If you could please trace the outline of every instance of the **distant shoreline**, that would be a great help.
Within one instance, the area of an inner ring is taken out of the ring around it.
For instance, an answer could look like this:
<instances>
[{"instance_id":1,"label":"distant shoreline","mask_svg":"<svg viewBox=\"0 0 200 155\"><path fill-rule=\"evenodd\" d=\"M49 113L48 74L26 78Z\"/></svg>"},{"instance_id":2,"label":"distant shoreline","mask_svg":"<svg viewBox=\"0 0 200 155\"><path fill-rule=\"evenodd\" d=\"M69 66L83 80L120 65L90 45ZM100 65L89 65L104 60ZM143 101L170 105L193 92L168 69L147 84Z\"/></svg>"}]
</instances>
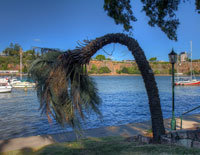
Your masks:
<instances>
[{"instance_id":1,"label":"distant shoreline","mask_svg":"<svg viewBox=\"0 0 200 155\"><path fill-rule=\"evenodd\" d=\"M90 76L143 76L140 74L87 74ZM17 74L0 74L0 76L15 76L19 77L21 75ZM154 74L154 76L171 76L171 74ZM22 76L27 76L27 74L23 74ZM200 75L194 75L198 77L200 76ZM188 75L182 75L185 76L190 76Z\"/></svg>"}]
</instances>

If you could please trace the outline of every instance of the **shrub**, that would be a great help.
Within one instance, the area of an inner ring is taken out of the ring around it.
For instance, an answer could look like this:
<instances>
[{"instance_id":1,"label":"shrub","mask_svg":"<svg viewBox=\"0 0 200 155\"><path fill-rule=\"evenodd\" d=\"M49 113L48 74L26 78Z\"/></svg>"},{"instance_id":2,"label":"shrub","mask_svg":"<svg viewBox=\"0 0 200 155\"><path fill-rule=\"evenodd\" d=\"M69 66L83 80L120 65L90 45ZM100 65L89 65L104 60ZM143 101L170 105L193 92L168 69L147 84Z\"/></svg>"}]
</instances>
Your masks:
<instances>
[{"instance_id":1,"label":"shrub","mask_svg":"<svg viewBox=\"0 0 200 155\"><path fill-rule=\"evenodd\" d=\"M95 64L92 64L91 70L87 72L90 74L93 74L98 72L98 69Z\"/></svg>"},{"instance_id":2,"label":"shrub","mask_svg":"<svg viewBox=\"0 0 200 155\"><path fill-rule=\"evenodd\" d=\"M106 67L101 67L98 71L99 74L108 73L112 72L111 71L108 67L104 66Z\"/></svg>"},{"instance_id":3,"label":"shrub","mask_svg":"<svg viewBox=\"0 0 200 155\"><path fill-rule=\"evenodd\" d=\"M121 73L130 74L140 74L140 71L135 67L123 67L121 71L120 70Z\"/></svg>"},{"instance_id":4,"label":"shrub","mask_svg":"<svg viewBox=\"0 0 200 155\"><path fill-rule=\"evenodd\" d=\"M172 74L172 68L169 69L169 74ZM174 69L174 73L177 73L177 71L178 70Z\"/></svg>"},{"instance_id":5,"label":"shrub","mask_svg":"<svg viewBox=\"0 0 200 155\"><path fill-rule=\"evenodd\" d=\"M123 67L121 71L121 73L125 73L128 74L128 68L127 67Z\"/></svg>"},{"instance_id":6,"label":"shrub","mask_svg":"<svg viewBox=\"0 0 200 155\"><path fill-rule=\"evenodd\" d=\"M121 74L121 70L116 70L116 73Z\"/></svg>"},{"instance_id":7,"label":"shrub","mask_svg":"<svg viewBox=\"0 0 200 155\"><path fill-rule=\"evenodd\" d=\"M159 70L155 70L154 73L155 74L160 74L160 71Z\"/></svg>"}]
</instances>

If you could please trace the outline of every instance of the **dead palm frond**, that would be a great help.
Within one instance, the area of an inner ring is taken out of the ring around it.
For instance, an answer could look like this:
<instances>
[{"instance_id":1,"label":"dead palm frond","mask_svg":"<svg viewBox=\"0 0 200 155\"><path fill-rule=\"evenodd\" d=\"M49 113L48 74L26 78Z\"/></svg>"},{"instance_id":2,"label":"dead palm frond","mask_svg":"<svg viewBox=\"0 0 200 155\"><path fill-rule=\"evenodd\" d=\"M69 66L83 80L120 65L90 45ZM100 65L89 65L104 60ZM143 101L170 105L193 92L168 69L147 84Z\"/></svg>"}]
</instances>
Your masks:
<instances>
[{"instance_id":1,"label":"dead palm frond","mask_svg":"<svg viewBox=\"0 0 200 155\"><path fill-rule=\"evenodd\" d=\"M92 110L99 114L101 114L97 106L101 101L97 93L97 89L96 89L94 81L88 76L85 70L85 66L83 64L73 63L73 59L70 55L71 51L68 51L63 54L62 52L51 52L47 53L34 61L30 69L29 74L34 81L36 81L37 86L36 87L37 91L37 95L40 101L40 108L42 112L47 114L49 121L52 115L59 123L63 125L66 123L75 128L80 128L80 119L84 119L86 113Z\"/></svg>"}]
</instances>

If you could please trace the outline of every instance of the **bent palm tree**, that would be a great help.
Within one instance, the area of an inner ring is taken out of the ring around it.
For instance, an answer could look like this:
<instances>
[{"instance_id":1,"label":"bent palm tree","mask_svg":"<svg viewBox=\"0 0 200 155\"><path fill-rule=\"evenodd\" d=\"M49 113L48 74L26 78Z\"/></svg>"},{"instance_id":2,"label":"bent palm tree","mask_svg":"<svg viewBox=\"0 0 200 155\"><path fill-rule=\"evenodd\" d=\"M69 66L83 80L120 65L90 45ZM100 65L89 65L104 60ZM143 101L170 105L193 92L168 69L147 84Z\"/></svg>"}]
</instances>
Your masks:
<instances>
[{"instance_id":1,"label":"bent palm tree","mask_svg":"<svg viewBox=\"0 0 200 155\"><path fill-rule=\"evenodd\" d=\"M119 43L128 47L128 48L132 53L141 72L144 81L148 96L152 123L153 137L154 142L158 142L161 135L165 134L165 132L162 113L158 91L153 73L145 56L143 51L140 47L136 40L125 35L120 33L115 34L108 34L102 37L96 39L92 41L85 40L85 45L78 48L74 50L69 50L64 53L56 52L49 53L38 60L35 61L30 70L31 75L34 80L37 81L37 90L38 96L40 100L40 106L47 115L51 114L56 120L62 124L66 122L75 128L79 126L80 119L85 117L83 111L92 109L93 110L100 114L100 112L96 106L100 103L100 99L97 94L97 90L93 81L87 74L85 65L89 63L91 57L100 49L104 46L111 43Z\"/></svg>"}]
</instances>

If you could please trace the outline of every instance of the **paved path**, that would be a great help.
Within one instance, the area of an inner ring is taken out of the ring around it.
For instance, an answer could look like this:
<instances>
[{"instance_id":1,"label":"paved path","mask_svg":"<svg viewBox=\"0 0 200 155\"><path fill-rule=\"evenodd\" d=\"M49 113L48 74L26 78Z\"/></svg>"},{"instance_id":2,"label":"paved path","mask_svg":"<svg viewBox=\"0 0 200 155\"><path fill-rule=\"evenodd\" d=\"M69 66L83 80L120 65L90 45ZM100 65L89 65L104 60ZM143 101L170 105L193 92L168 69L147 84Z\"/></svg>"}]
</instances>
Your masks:
<instances>
[{"instance_id":1,"label":"paved path","mask_svg":"<svg viewBox=\"0 0 200 155\"><path fill-rule=\"evenodd\" d=\"M51 144L59 142L73 141L76 140L76 135L72 132L68 132L64 133L48 135L42 135L26 137L17 138L5 140L0 140L0 152L2 152L21 149L32 149ZM94 137L118 136L122 136L127 137L139 134L143 134L148 130L151 128L151 123L152 122L148 121L146 122L138 123L134 123L123 125L118 126L104 127L93 129L84 130L83 138ZM200 114L196 115L193 115L185 117L184 116L183 125L183 129L194 128L200 127ZM170 130L170 119L166 119L164 122L166 130ZM177 119L177 129L181 128L180 127L180 121L181 120Z\"/></svg>"}]
</instances>

